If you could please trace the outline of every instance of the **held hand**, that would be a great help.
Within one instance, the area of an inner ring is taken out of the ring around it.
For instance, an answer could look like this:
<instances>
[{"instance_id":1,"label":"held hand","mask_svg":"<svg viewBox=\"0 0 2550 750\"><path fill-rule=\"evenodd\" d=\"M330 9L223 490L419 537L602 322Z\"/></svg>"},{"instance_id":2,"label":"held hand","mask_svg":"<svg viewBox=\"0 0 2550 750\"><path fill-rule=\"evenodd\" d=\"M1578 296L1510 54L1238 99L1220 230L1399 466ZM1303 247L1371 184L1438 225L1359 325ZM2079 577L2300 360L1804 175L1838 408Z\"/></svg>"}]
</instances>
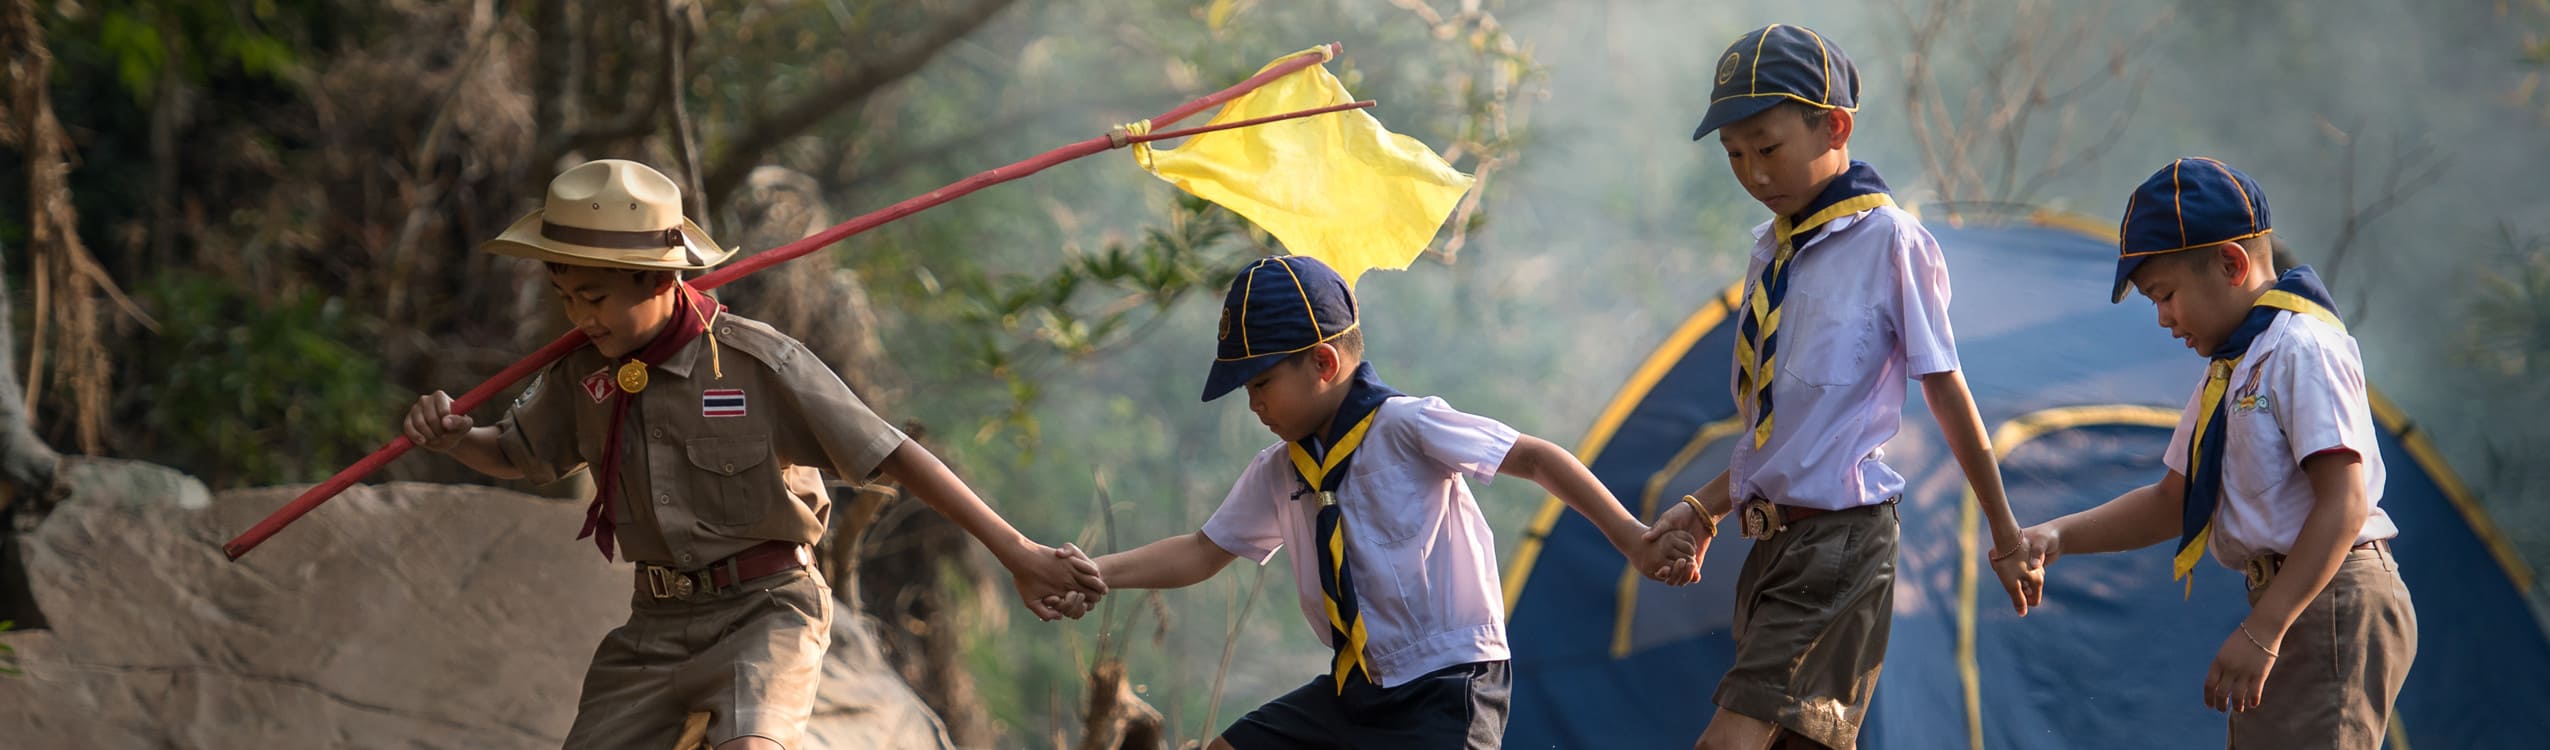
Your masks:
<instances>
[{"instance_id":1,"label":"held hand","mask_svg":"<svg viewBox=\"0 0 2550 750\"><path fill-rule=\"evenodd\" d=\"M2250 631L2237 629L2226 638L2210 668L2206 679L2204 696L2205 704L2214 710L2240 712L2257 708L2263 699L2263 688L2276 658L2273 649L2279 645L2276 641L2254 639Z\"/></svg>"},{"instance_id":2,"label":"held hand","mask_svg":"<svg viewBox=\"0 0 2550 750\"><path fill-rule=\"evenodd\" d=\"M1679 558L1660 571L1654 568L1643 570L1649 577L1674 586L1688 585L1701 579L1700 564L1715 534L1704 533L1705 522L1688 502L1676 502L1659 515L1656 523L1642 536L1646 542L1656 543L1671 535L1679 534L1692 540L1690 554Z\"/></svg>"},{"instance_id":3,"label":"held hand","mask_svg":"<svg viewBox=\"0 0 2550 750\"><path fill-rule=\"evenodd\" d=\"M1989 564L2010 598L2016 613L2023 617L2033 608L2041 605L2044 585L2044 567L2055 555L2042 545L2050 544L2053 535L2040 529L2023 530L2017 543L2011 547L1993 550L1989 554Z\"/></svg>"},{"instance_id":4,"label":"held hand","mask_svg":"<svg viewBox=\"0 0 2550 750\"><path fill-rule=\"evenodd\" d=\"M1094 559L1073 544L1067 542L1062 547L1054 549L1055 556L1067 561L1072 569L1075 589L1092 602L1110 591L1101 576L1099 568Z\"/></svg>"},{"instance_id":5,"label":"held hand","mask_svg":"<svg viewBox=\"0 0 2550 750\"><path fill-rule=\"evenodd\" d=\"M1631 559L1632 565L1646 577L1664 584L1674 586L1684 585L1697 580L1697 555L1702 545L1691 533L1677 529L1666 529L1660 526L1648 528L1630 550L1623 550Z\"/></svg>"},{"instance_id":6,"label":"held hand","mask_svg":"<svg viewBox=\"0 0 2550 750\"><path fill-rule=\"evenodd\" d=\"M1048 603L1048 597L1061 604L1068 604L1068 595L1080 594L1084 601L1082 612L1107 591L1097 576L1096 565L1074 546L1053 548L1027 541L1023 550L1003 562L1011 573L1022 602L1043 620L1048 621L1069 616L1063 608Z\"/></svg>"},{"instance_id":7,"label":"held hand","mask_svg":"<svg viewBox=\"0 0 2550 750\"><path fill-rule=\"evenodd\" d=\"M465 414L454 414L450 411L454 400L440 390L420 396L407 414L403 423L404 436L413 444L438 453L447 452L457 445L474 426L474 421Z\"/></svg>"},{"instance_id":8,"label":"held hand","mask_svg":"<svg viewBox=\"0 0 2550 750\"><path fill-rule=\"evenodd\" d=\"M1055 610L1064 616L1075 620L1080 619L1092 609L1091 601L1081 592L1073 591L1060 596L1048 595L1041 600L1046 606Z\"/></svg>"}]
</instances>

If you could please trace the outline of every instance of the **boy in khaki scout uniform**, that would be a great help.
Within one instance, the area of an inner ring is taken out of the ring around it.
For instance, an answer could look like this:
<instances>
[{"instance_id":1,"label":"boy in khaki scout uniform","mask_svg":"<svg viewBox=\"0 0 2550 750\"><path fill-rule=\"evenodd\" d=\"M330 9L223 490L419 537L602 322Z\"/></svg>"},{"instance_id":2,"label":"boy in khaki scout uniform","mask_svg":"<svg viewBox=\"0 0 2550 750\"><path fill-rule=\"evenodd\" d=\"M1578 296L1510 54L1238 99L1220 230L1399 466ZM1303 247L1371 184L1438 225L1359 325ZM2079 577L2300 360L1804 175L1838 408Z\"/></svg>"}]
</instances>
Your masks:
<instances>
[{"instance_id":1,"label":"boy in khaki scout uniform","mask_svg":"<svg viewBox=\"0 0 2550 750\"><path fill-rule=\"evenodd\" d=\"M1756 230L1732 379L1742 424L1727 471L1659 516L1656 530L1691 529L1705 550L1723 515L1741 511L1743 533L1754 541L1738 580L1733 628L1737 654L1713 696L1718 709L1697 744L1700 748L1853 747L1880 672L1890 628L1899 525L1895 510L1906 480L1883 462L1882 445L1898 431L1906 379L1916 379L1993 532L1992 568L2022 616L2036 598L2041 574L2017 554L2021 530L2009 512L1990 444L1961 374L1947 315L1949 284L1942 251L1915 217L1897 208L1873 167L1848 157L1858 91L1857 69L1837 45L1803 26L1773 25L1742 36L1717 61L1712 101L1693 139L1717 132L1737 181L1775 215Z\"/></svg>"},{"instance_id":2,"label":"boy in khaki scout uniform","mask_svg":"<svg viewBox=\"0 0 2550 750\"><path fill-rule=\"evenodd\" d=\"M2225 637L2206 676L2205 705L2229 713L2229 745L2234 748L2378 748L2417 647L2415 612L2387 542L2399 532L2379 506L2385 478L2358 350L2315 272L2305 265L2278 275L2269 259L2272 227L2265 193L2251 178L2213 159L2186 158L2162 167L2131 195L2120 230L2120 256L2111 299L2121 301L2129 284L2155 303L2157 323L2209 361L2163 457L2165 477L2099 506L2027 529L2029 555L2048 565L2061 555L2134 550L2178 538L2175 572L2185 578L2209 547L2218 562L2247 574L2251 614Z\"/></svg>"},{"instance_id":3,"label":"boy in khaki scout uniform","mask_svg":"<svg viewBox=\"0 0 2550 750\"><path fill-rule=\"evenodd\" d=\"M407 437L490 475L545 483L590 465L598 487L578 539L591 538L607 561L620 551L637 566L630 619L601 641L587 675L566 748L666 748L675 745L691 712L710 714L707 740L721 749L795 747L811 712L832 616L832 591L809 564L830 510L820 470L851 479L888 475L981 541L1008 568L1028 606L1047 620L1059 615L1041 600L1069 593L1092 599L1105 591L1084 555L1034 544L1005 522L929 452L881 419L802 344L758 322L734 316L680 279L681 272L707 269L730 257L681 214L678 187L641 163L604 159L574 167L552 181L544 208L521 219L485 247L489 252L544 261L567 317L592 342L543 370L495 426L474 426L441 391L421 397L405 419Z\"/></svg>"}]
</instances>

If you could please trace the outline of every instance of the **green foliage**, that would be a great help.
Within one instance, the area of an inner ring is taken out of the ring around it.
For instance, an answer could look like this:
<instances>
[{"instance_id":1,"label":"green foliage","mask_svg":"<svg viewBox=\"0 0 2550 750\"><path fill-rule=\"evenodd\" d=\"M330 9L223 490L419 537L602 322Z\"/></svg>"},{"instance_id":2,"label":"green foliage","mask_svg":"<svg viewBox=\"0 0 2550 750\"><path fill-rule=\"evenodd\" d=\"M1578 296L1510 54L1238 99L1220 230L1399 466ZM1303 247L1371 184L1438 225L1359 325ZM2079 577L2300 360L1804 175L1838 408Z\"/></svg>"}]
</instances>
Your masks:
<instances>
[{"instance_id":1,"label":"green foliage","mask_svg":"<svg viewBox=\"0 0 2550 750\"><path fill-rule=\"evenodd\" d=\"M289 81L300 61L295 39L307 24L307 19L327 11L327 4L316 0L260 0L246 4L205 0L183 2L116 1L66 6L51 22L48 34L59 40L93 40L95 53L104 56L122 87L135 103L148 106L155 96L159 77L171 66L181 82L200 86L216 75L233 74L281 82Z\"/></svg>"},{"instance_id":2,"label":"green foliage","mask_svg":"<svg viewBox=\"0 0 2550 750\"><path fill-rule=\"evenodd\" d=\"M144 441L140 452L156 461L207 473L213 486L308 481L327 476L392 436L389 418L397 392L385 383L374 353L361 346L382 336L379 325L348 315L344 299L309 290L273 300L198 277L162 277L140 293L164 324L156 343L123 369L155 380L158 404L130 434Z\"/></svg>"},{"instance_id":3,"label":"green foliage","mask_svg":"<svg viewBox=\"0 0 2550 750\"><path fill-rule=\"evenodd\" d=\"M332 4L319 0L257 0L253 3L229 3L225 0L193 0L189 3L152 3L148 0L112 0L108 3L61 3L46 21L46 33L53 38L57 55L76 60L98 55L136 105L148 106L158 90L158 77L172 65L180 83L193 87L230 74L288 84L299 71L304 48L311 46L311 20L333 12Z\"/></svg>"},{"instance_id":4,"label":"green foliage","mask_svg":"<svg viewBox=\"0 0 2550 750\"><path fill-rule=\"evenodd\" d=\"M1138 240L1110 242L1097 252L1067 255L1048 273L995 278L979 269L966 268L948 288L951 309L962 325L976 329L974 369L1002 379L1010 392L1012 407L979 427L978 431L1012 430L1022 448L1032 449L1039 435L1034 406L1038 403L1036 383L1049 377L1057 367L1104 352L1150 330L1177 302L1197 294L1214 297L1228 283L1240 258L1267 252L1263 245L1249 241L1244 223L1230 212L1181 192L1165 226L1144 228Z\"/></svg>"}]
</instances>

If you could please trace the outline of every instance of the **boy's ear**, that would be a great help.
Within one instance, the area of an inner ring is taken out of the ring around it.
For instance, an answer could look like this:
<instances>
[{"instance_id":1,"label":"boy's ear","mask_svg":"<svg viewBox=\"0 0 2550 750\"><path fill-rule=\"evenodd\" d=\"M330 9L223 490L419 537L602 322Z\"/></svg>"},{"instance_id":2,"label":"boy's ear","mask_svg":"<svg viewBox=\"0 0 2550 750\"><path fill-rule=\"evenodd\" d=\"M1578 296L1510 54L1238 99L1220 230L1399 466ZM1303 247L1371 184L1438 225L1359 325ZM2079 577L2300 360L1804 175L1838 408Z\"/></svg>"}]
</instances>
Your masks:
<instances>
[{"instance_id":1,"label":"boy's ear","mask_svg":"<svg viewBox=\"0 0 2550 750\"><path fill-rule=\"evenodd\" d=\"M1846 146L1855 126L1855 119L1852 111L1836 108L1828 111L1826 134L1828 149L1839 149Z\"/></svg>"},{"instance_id":2,"label":"boy's ear","mask_svg":"<svg viewBox=\"0 0 2550 750\"><path fill-rule=\"evenodd\" d=\"M1313 357L1318 377L1323 383L1341 381L1345 373L1343 353L1334 345L1329 343L1322 343L1315 346Z\"/></svg>"},{"instance_id":3,"label":"boy's ear","mask_svg":"<svg viewBox=\"0 0 2550 750\"><path fill-rule=\"evenodd\" d=\"M2214 249L2216 256L2213 263L2207 264L2209 268L2220 270L2231 285L2238 286L2244 284L2251 271L2251 262L2245 248L2237 242L2225 242Z\"/></svg>"}]
</instances>

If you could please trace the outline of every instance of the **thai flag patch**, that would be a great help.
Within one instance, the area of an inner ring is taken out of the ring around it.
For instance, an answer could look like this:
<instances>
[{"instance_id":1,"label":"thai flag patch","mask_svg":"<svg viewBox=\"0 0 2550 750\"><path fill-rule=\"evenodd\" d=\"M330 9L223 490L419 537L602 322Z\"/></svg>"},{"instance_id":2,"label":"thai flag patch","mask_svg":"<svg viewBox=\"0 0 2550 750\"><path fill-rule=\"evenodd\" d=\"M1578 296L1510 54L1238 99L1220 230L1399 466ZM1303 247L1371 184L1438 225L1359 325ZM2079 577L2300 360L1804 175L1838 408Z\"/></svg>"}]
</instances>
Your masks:
<instances>
[{"instance_id":1,"label":"thai flag patch","mask_svg":"<svg viewBox=\"0 0 2550 750\"><path fill-rule=\"evenodd\" d=\"M711 389L702 391L702 416L711 418L730 417L742 417L747 415L746 394L742 389Z\"/></svg>"}]
</instances>

